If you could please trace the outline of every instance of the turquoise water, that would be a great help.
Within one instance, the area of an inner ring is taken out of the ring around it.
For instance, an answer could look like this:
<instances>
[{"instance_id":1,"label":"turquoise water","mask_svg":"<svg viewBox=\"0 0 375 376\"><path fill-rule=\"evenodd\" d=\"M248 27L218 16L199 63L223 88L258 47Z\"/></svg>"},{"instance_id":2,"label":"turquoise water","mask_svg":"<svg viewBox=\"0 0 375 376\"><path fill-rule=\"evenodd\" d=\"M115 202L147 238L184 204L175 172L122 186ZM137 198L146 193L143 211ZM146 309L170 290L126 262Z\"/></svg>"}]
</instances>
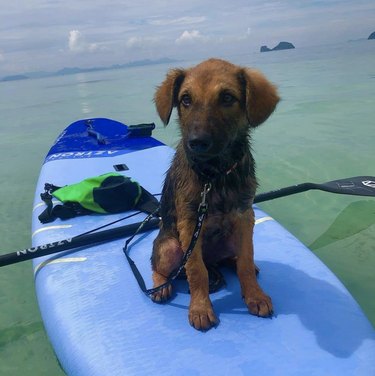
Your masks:
<instances>
[{"instance_id":1,"label":"turquoise water","mask_svg":"<svg viewBox=\"0 0 375 376\"><path fill-rule=\"evenodd\" d=\"M282 100L273 116L253 133L253 150L257 162L260 192L307 181L320 182L360 175L375 175L375 41L361 41L338 45L281 51L263 54L245 54L233 56L219 56L240 64L259 68L278 86ZM162 80L169 65L158 65L115 71L107 71L52 78L0 83L0 148L2 152L0 196L2 254L28 247L30 243L30 219L35 185L43 158L52 143L61 130L75 120L88 117L108 117L131 124L154 121L159 125L154 135L172 146L176 144L178 133L175 121L164 129L157 117L152 100L155 88ZM293 233L327 264L349 289L375 326L375 199L350 196L342 196L316 191L305 193L264 203L260 206ZM45 334L33 289L33 276L30 261L2 268L0 272L0 375L63 375ZM197 63L192 61L176 64L182 66Z\"/></svg>"}]
</instances>

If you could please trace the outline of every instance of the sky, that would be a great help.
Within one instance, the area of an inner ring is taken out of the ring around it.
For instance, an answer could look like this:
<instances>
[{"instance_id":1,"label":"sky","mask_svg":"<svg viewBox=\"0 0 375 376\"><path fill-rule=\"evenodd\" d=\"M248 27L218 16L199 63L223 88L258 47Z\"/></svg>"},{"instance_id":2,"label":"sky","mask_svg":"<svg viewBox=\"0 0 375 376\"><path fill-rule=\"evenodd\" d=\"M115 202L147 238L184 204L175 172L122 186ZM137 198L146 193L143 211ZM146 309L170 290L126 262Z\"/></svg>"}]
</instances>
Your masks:
<instances>
[{"instance_id":1,"label":"sky","mask_svg":"<svg viewBox=\"0 0 375 376\"><path fill-rule=\"evenodd\" d=\"M272 48L281 41L289 41L297 47L344 42L368 37L375 29L375 0L320 0L314 1L282 0L278 1L256 0L149 0L0 0L0 76L35 71L52 71L67 67L93 67L127 63L133 61L166 57L177 59L193 59L259 51L260 46L265 45Z\"/></svg>"}]
</instances>

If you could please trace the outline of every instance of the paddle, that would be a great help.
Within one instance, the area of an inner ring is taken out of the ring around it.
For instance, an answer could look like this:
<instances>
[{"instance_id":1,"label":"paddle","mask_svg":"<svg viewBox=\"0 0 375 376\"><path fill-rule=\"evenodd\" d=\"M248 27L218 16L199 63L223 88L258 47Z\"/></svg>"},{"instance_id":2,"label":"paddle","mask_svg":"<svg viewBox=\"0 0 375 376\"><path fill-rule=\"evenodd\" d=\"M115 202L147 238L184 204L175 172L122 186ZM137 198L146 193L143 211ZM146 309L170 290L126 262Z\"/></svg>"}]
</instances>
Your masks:
<instances>
[{"instance_id":1,"label":"paddle","mask_svg":"<svg viewBox=\"0 0 375 376\"><path fill-rule=\"evenodd\" d=\"M93 233L80 235L67 239L46 244L3 255L0 255L0 267L12 264L46 255L81 247L98 244L133 235L141 223L135 223L128 225L122 226L112 229L100 231ZM287 187L277 190L259 194L254 198L254 203L266 201L314 189L341 194L365 196L371 196L375 197L375 177L367 176L362 176L337 180L321 184L313 183L305 183ZM139 232L143 232L157 228L160 220L155 217L150 220Z\"/></svg>"},{"instance_id":2,"label":"paddle","mask_svg":"<svg viewBox=\"0 0 375 376\"><path fill-rule=\"evenodd\" d=\"M316 183L304 183L283 188L265 193L261 193L255 196L254 203L257 203L282 197L311 190L320 190L333 193L350 195L367 196L371 196L375 197L375 177L371 176L358 176L360 177L355 177L336 180L320 184Z\"/></svg>"}]
</instances>

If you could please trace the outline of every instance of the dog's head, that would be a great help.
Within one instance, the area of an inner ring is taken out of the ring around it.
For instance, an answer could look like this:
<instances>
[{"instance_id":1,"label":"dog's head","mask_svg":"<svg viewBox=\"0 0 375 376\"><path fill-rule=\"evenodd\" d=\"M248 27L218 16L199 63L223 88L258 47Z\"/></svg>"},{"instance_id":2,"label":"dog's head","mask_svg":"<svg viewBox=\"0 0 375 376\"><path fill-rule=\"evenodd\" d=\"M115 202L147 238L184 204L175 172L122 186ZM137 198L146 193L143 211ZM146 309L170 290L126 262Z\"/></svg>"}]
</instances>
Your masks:
<instances>
[{"instance_id":1,"label":"dog's head","mask_svg":"<svg viewBox=\"0 0 375 376\"><path fill-rule=\"evenodd\" d=\"M262 74L257 71L237 66L225 61L217 59L209 59L190 69L176 69L169 71L165 80L158 88L155 95L155 104L160 117L166 126L169 122L173 107L177 106L184 147L187 155L194 161L209 161L233 148L238 140L246 139L250 128L258 126L266 120L274 110L279 100L276 89Z\"/></svg>"}]
</instances>

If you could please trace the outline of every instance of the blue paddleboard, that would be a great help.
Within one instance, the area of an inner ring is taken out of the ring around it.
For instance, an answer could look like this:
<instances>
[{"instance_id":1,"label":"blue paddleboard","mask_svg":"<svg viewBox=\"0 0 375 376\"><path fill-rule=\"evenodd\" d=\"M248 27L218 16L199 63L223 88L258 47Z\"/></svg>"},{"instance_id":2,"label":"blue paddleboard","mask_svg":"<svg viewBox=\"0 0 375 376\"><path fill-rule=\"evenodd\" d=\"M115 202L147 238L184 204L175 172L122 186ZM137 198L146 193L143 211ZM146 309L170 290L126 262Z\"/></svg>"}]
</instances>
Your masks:
<instances>
[{"instance_id":1,"label":"blue paddleboard","mask_svg":"<svg viewBox=\"0 0 375 376\"><path fill-rule=\"evenodd\" d=\"M375 375L375 331L357 303L338 279L314 254L266 213L255 206L256 222L254 238L256 263L260 269L259 284L272 298L276 317L265 319L250 315L241 297L239 282L233 271L222 269L227 286L210 296L220 322L220 326L205 333L194 330L188 323L189 296L187 282L182 280L174 284L174 298L164 305L155 304L141 292L122 251L124 240L117 240L99 245L34 259L35 286L40 309L46 331L61 366L68 375L104 376L127 375L232 375L307 375ZM44 225L39 222L38 215L46 208L40 197L46 182L60 186L76 183L86 178L114 171L120 167L121 173L132 178L153 194L160 193L165 173L175 151L149 136L131 137L126 125L108 119L93 119L75 122L62 132L48 154L42 167L36 189L33 213L32 238L33 247L71 237L124 217L129 213L106 215L87 215L63 221L59 219ZM157 234L155 230L137 236L129 252L146 280L148 287L152 287L150 259L153 241ZM119 226L141 221L146 215L141 214L111 226Z\"/></svg>"}]
</instances>

